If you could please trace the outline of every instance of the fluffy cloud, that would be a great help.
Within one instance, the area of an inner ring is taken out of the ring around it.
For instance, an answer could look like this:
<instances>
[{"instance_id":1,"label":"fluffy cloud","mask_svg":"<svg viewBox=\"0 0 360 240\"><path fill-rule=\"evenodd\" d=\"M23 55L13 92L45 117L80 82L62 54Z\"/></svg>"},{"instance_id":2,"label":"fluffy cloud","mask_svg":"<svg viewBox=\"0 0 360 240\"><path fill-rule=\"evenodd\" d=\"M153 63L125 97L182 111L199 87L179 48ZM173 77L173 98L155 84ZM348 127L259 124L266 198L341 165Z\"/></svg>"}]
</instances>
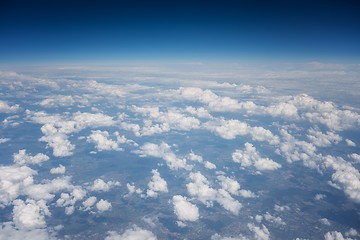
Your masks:
<instances>
[{"instance_id":1,"label":"fluffy cloud","mask_svg":"<svg viewBox=\"0 0 360 240\"><path fill-rule=\"evenodd\" d=\"M200 215L199 216L199 211L196 205L193 204L188 201L187 198L180 195L175 195L177 196L173 196L172 201L174 208L174 212L179 220L182 221L196 221L199 219Z\"/></svg>"},{"instance_id":2,"label":"fluffy cloud","mask_svg":"<svg viewBox=\"0 0 360 240\"><path fill-rule=\"evenodd\" d=\"M356 145L354 142L349 139L345 139L347 145L353 147L357 146Z\"/></svg>"},{"instance_id":3,"label":"fluffy cloud","mask_svg":"<svg viewBox=\"0 0 360 240\"><path fill-rule=\"evenodd\" d=\"M146 193L148 197L157 197L159 192L168 192L167 183L163 178L161 178L160 174L157 169L155 170L153 169L152 171L153 175L150 182L148 184L148 189Z\"/></svg>"},{"instance_id":4,"label":"fluffy cloud","mask_svg":"<svg viewBox=\"0 0 360 240\"><path fill-rule=\"evenodd\" d=\"M250 223L246 226L248 226L249 230L253 232L254 234L254 238L258 240L269 240L270 238L270 233L266 226L264 225L263 225L260 227L256 226L253 224Z\"/></svg>"},{"instance_id":5,"label":"fluffy cloud","mask_svg":"<svg viewBox=\"0 0 360 240\"><path fill-rule=\"evenodd\" d=\"M20 105L16 104L12 106L8 105L8 103L4 101L1 101L0 99L0 113L10 113L18 111L19 107L19 106Z\"/></svg>"},{"instance_id":6,"label":"fluffy cloud","mask_svg":"<svg viewBox=\"0 0 360 240\"><path fill-rule=\"evenodd\" d=\"M65 166L64 166L60 164L59 167L53 168L50 169L50 173L53 174L65 174L66 169Z\"/></svg>"},{"instance_id":7,"label":"fluffy cloud","mask_svg":"<svg viewBox=\"0 0 360 240\"><path fill-rule=\"evenodd\" d=\"M106 240L151 240L157 240L157 238L152 232L141 228L135 225L131 228L126 230L123 234L119 234L113 231L108 232L109 235L104 239Z\"/></svg>"},{"instance_id":8,"label":"fluffy cloud","mask_svg":"<svg viewBox=\"0 0 360 240\"><path fill-rule=\"evenodd\" d=\"M94 130L96 131L92 131L91 136L90 134L87 138L87 142L94 143L96 144L96 148L101 151L104 150L114 150L119 151L123 150L123 149L119 147L119 143L118 141L114 141L110 139L109 138L109 133L106 131Z\"/></svg>"},{"instance_id":9,"label":"fluffy cloud","mask_svg":"<svg viewBox=\"0 0 360 240\"><path fill-rule=\"evenodd\" d=\"M96 209L97 208L99 212L102 212L110 210L112 207L111 203L105 200L101 199L96 205Z\"/></svg>"},{"instance_id":10,"label":"fluffy cloud","mask_svg":"<svg viewBox=\"0 0 360 240\"><path fill-rule=\"evenodd\" d=\"M267 221L281 226L285 226L287 224L279 217L277 217L272 215L268 212L267 212L263 215L258 215L254 218L260 223L263 219Z\"/></svg>"},{"instance_id":11,"label":"fluffy cloud","mask_svg":"<svg viewBox=\"0 0 360 240\"><path fill-rule=\"evenodd\" d=\"M328 147L332 145L332 144L336 144L340 142L342 139L343 138L339 135L333 132L327 131L326 134L322 133L321 131L317 131L313 129L309 129L309 133L307 136L310 141L315 145L319 147Z\"/></svg>"},{"instance_id":12,"label":"fluffy cloud","mask_svg":"<svg viewBox=\"0 0 360 240\"><path fill-rule=\"evenodd\" d=\"M245 197L243 198L251 198L255 197L255 194L248 190L244 190L240 189L240 184L235 180L221 175L216 178L220 181L220 187L221 185L222 189L233 195Z\"/></svg>"},{"instance_id":13,"label":"fluffy cloud","mask_svg":"<svg viewBox=\"0 0 360 240\"><path fill-rule=\"evenodd\" d=\"M0 144L2 144L7 142L11 139L7 138L0 138Z\"/></svg>"},{"instance_id":14,"label":"fluffy cloud","mask_svg":"<svg viewBox=\"0 0 360 240\"><path fill-rule=\"evenodd\" d=\"M215 234L211 236L211 240L249 240L249 239L241 235L234 237L222 237L222 236L218 234Z\"/></svg>"},{"instance_id":15,"label":"fluffy cloud","mask_svg":"<svg viewBox=\"0 0 360 240\"><path fill-rule=\"evenodd\" d=\"M27 187L33 183L33 177L37 172L26 166L0 166L0 207L8 204L12 201L16 199L23 191Z\"/></svg>"},{"instance_id":16,"label":"fluffy cloud","mask_svg":"<svg viewBox=\"0 0 360 240\"><path fill-rule=\"evenodd\" d=\"M224 208L237 216L243 205L233 198L231 196L228 192L223 189L218 190L211 188L208 179L199 172L195 173L190 173L189 179L192 181L186 185L188 191L191 196L195 197L204 204L209 207L213 205L213 201L217 202Z\"/></svg>"},{"instance_id":17,"label":"fluffy cloud","mask_svg":"<svg viewBox=\"0 0 360 240\"><path fill-rule=\"evenodd\" d=\"M55 96L49 97L41 101L39 104L44 107L55 107L59 106L61 107L68 106L72 106L75 102L74 98L71 96L57 95L59 96Z\"/></svg>"},{"instance_id":18,"label":"fluffy cloud","mask_svg":"<svg viewBox=\"0 0 360 240\"><path fill-rule=\"evenodd\" d=\"M15 226L21 229L33 229L42 228L46 227L45 215L49 216L50 213L44 201L40 201L36 202L32 200L27 199L25 203L23 200L18 199L13 201L14 208L13 209L13 221L15 224Z\"/></svg>"},{"instance_id":19,"label":"fluffy cloud","mask_svg":"<svg viewBox=\"0 0 360 240\"><path fill-rule=\"evenodd\" d=\"M3 240L9 240L7 239L16 240L30 239L45 240L53 240L58 239L54 236L57 235L52 231L46 228L32 229L19 229L11 222L6 222L0 225L0 239Z\"/></svg>"},{"instance_id":20,"label":"fluffy cloud","mask_svg":"<svg viewBox=\"0 0 360 240\"><path fill-rule=\"evenodd\" d=\"M221 118L215 121L210 121L204 124L205 128L215 133L221 137L229 140L234 139L238 136L250 135L254 141L266 141L270 144L274 145L279 143L279 138L271 133L272 132L262 127L250 127L247 123L232 119L228 120Z\"/></svg>"},{"instance_id":21,"label":"fluffy cloud","mask_svg":"<svg viewBox=\"0 0 360 240\"><path fill-rule=\"evenodd\" d=\"M115 181L117 182L111 181L105 182L104 180L100 179L95 179L93 183L89 188L89 190L94 191L101 191L106 192L110 190L110 188L121 185L120 182Z\"/></svg>"},{"instance_id":22,"label":"fluffy cloud","mask_svg":"<svg viewBox=\"0 0 360 240\"><path fill-rule=\"evenodd\" d=\"M328 232L324 235L324 239L327 240L352 240L354 239L344 237L341 232L333 231L332 232Z\"/></svg>"},{"instance_id":23,"label":"fluffy cloud","mask_svg":"<svg viewBox=\"0 0 360 240\"><path fill-rule=\"evenodd\" d=\"M36 154L35 156L31 156L27 154L25 149L21 149L18 153L13 154L13 158L14 162L18 165L36 164L40 164L45 161L49 160L49 158L47 155L40 153Z\"/></svg>"},{"instance_id":24,"label":"fluffy cloud","mask_svg":"<svg viewBox=\"0 0 360 240\"><path fill-rule=\"evenodd\" d=\"M281 168L281 165L268 158L264 158L260 157L260 156L256 149L253 145L249 143L245 143L245 150L237 150L232 154L232 158L234 162L240 163L242 167L247 167L254 166L257 170L261 171L265 171L274 170Z\"/></svg>"},{"instance_id":25,"label":"fluffy cloud","mask_svg":"<svg viewBox=\"0 0 360 240\"><path fill-rule=\"evenodd\" d=\"M89 209L96 203L97 199L95 196L94 196L87 198L84 202L83 200L82 206L83 204L83 208L80 208L85 211L91 210Z\"/></svg>"},{"instance_id":26,"label":"fluffy cloud","mask_svg":"<svg viewBox=\"0 0 360 240\"><path fill-rule=\"evenodd\" d=\"M184 169L190 170L191 166L187 164L186 159L181 159L176 156L171 150L170 146L164 142L160 144L146 143L142 146L140 148L137 152L136 150L135 153L139 154L140 157L149 157L147 156L153 157L162 158L166 163L169 168L173 170Z\"/></svg>"}]
</instances>

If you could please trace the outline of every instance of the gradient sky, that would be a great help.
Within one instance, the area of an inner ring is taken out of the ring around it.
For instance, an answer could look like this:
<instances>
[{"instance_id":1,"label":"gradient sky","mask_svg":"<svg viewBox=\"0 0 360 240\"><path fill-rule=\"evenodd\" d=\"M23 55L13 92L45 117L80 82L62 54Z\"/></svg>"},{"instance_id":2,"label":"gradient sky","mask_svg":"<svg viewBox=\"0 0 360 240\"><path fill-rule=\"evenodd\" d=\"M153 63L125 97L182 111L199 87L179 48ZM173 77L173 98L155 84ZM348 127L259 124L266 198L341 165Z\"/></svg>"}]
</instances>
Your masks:
<instances>
[{"instance_id":1,"label":"gradient sky","mask_svg":"<svg viewBox=\"0 0 360 240\"><path fill-rule=\"evenodd\" d=\"M347 61L359 63L360 57L360 4L355 1L208 1L60 1L23 1L9 0L0 2L0 62L74 62L78 61L101 62L136 60L277 60L298 60Z\"/></svg>"}]
</instances>

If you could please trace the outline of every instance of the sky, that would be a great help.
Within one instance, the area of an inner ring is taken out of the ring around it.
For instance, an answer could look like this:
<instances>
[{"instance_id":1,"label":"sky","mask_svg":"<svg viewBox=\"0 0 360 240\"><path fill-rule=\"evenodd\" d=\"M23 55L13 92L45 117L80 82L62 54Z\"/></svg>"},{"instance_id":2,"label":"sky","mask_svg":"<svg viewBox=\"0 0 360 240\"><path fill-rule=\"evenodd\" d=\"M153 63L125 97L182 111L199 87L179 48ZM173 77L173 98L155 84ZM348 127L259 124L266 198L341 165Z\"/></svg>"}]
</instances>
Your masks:
<instances>
[{"instance_id":1,"label":"sky","mask_svg":"<svg viewBox=\"0 0 360 240\"><path fill-rule=\"evenodd\" d=\"M302 61L319 60L331 62L345 61L359 62L360 52L359 4L352 0L346 1L108 1L0 1L0 63L41 62L103 62L145 60L145 61L178 60L220 61L225 60L281 60Z\"/></svg>"}]
</instances>

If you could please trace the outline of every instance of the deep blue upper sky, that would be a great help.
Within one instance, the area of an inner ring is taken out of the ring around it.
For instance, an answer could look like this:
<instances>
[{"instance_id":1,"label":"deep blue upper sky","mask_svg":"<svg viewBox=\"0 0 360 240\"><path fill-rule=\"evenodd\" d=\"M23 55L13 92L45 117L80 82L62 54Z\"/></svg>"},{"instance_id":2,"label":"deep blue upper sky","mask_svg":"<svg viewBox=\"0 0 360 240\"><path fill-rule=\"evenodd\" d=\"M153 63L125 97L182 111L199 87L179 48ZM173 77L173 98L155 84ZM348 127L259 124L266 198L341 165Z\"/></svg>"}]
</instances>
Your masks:
<instances>
[{"instance_id":1,"label":"deep blue upper sky","mask_svg":"<svg viewBox=\"0 0 360 240\"><path fill-rule=\"evenodd\" d=\"M135 60L260 60L301 60L360 61L360 4L355 1L226 1L74 1L23 1L9 0L0 2L0 62L72 62L81 61L102 62Z\"/></svg>"}]
</instances>

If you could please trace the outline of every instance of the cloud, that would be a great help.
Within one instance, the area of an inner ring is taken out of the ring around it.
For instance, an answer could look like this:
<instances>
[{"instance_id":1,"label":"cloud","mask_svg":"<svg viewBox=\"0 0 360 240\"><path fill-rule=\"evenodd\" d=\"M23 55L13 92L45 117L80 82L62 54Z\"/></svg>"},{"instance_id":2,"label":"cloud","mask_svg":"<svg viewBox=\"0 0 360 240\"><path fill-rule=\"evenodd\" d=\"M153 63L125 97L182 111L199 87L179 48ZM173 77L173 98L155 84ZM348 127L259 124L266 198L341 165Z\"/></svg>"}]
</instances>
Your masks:
<instances>
[{"instance_id":1,"label":"cloud","mask_svg":"<svg viewBox=\"0 0 360 240\"><path fill-rule=\"evenodd\" d=\"M331 226L331 225L330 221L326 218L322 218L318 221L321 221L319 222L327 226Z\"/></svg>"},{"instance_id":2,"label":"cloud","mask_svg":"<svg viewBox=\"0 0 360 240\"><path fill-rule=\"evenodd\" d=\"M313 129L309 129L308 133L310 133L307 136L310 141L315 145L319 147L328 147L332 145L332 144L336 144L340 142L342 139L343 138L339 135L333 132L327 131L326 134L322 133L321 131L317 131Z\"/></svg>"},{"instance_id":3,"label":"cloud","mask_svg":"<svg viewBox=\"0 0 360 240\"><path fill-rule=\"evenodd\" d=\"M58 107L72 106L75 102L74 98L72 96L58 95L59 96L54 96L43 99L39 104L40 105L43 107Z\"/></svg>"},{"instance_id":4,"label":"cloud","mask_svg":"<svg viewBox=\"0 0 360 240\"><path fill-rule=\"evenodd\" d=\"M322 194L316 194L314 198L314 200L318 201L323 199L326 198L326 195Z\"/></svg>"},{"instance_id":5,"label":"cloud","mask_svg":"<svg viewBox=\"0 0 360 240\"><path fill-rule=\"evenodd\" d=\"M248 190L241 190L240 188L240 184L235 180L221 175L216 178L220 181L220 187L221 185L222 189L233 195L237 196L241 196L245 198L251 198L255 197L255 194Z\"/></svg>"},{"instance_id":6,"label":"cloud","mask_svg":"<svg viewBox=\"0 0 360 240\"><path fill-rule=\"evenodd\" d=\"M11 139L7 138L0 138L0 144L2 144L7 142Z\"/></svg>"},{"instance_id":7,"label":"cloud","mask_svg":"<svg viewBox=\"0 0 360 240\"><path fill-rule=\"evenodd\" d=\"M256 149L253 145L249 143L245 143L244 146L245 146L245 150L236 150L232 155L232 160L235 162L240 163L242 167L247 167L254 166L257 170L262 171L266 171L275 170L281 168L281 165L268 158L264 158L260 157L260 156Z\"/></svg>"},{"instance_id":8,"label":"cloud","mask_svg":"<svg viewBox=\"0 0 360 240\"><path fill-rule=\"evenodd\" d=\"M53 174L65 174L66 169L65 166L64 166L60 164L59 167L53 168L50 169L50 173Z\"/></svg>"},{"instance_id":9,"label":"cloud","mask_svg":"<svg viewBox=\"0 0 360 240\"><path fill-rule=\"evenodd\" d=\"M172 201L174 208L174 212L177 217L180 221L189 221L191 222L196 221L199 219L200 215L199 216L199 211L196 205L193 204L188 201L187 198L180 195L177 195L173 196Z\"/></svg>"},{"instance_id":10,"label":"cloud","mask_svg":"<svg viewBox=\"0 0 360 240\"><path fill-rule=\"evenodd\" d=\"M274 205L274 209L276 212L280 212L289 211L291 208L289 206L285 205L281 206L276 204Z\"/></svg>"},{"instance_id":11,"label":"cloud","mask_svg":"<svg viewBox=\"0 0 360 240\"><path fill-rule=\"evenodd\" d=\"M152 232L141 228L135 225L131 228L126 230L123 234L119 234L113 231L109 231L108 233L109 235L104 239L107 240L152 240L157 240L157 238Z\"/></svg>"},{"instance_id":12,"label":"cloud","mask_svg":"<svg viewBox=\"0 0 360 240\"><path fill-rule=\"evenodd\" d=\"M270 145L275 145L279 143L279 138L271 133L272 132L262 127L250 127L247 123L232 119L228 120L221 118L214 121L210 121L204 124L205 128L215 133L221 137L225 139L230 140L234 139L238 136L250 135L254 141L267 141Z\"/></svg>"},{"instance_id":13,"label":"cloud","mask_svg":"<svg viewBox=\"0 0 360 240\"><path fill-rule=\"evenodd\" d=\"M87 137L87 142L94 143L96 144L96 148L101 151L105 150L109 150L122 151L123 149L119 147L119 143L110 139L109 138L109 134L107 131L93 130L91 134Z\"/></svg>"},{"instance_id":14,"label":"cloud","mask_svg":"<svg viewBox=\"0 0 360 240\"><path fill-rule=\"evenodd\" d=\"M37 172L26 166L0 166L0 206L6 206L18 197L27 186L33 184L33 176L37 174Z\"/></svg>"},{"instance_id":15,"label":"cloud","mask_svg":"<svg viewBox=\"0 0 360 240\"><path fill-rule=\"evenodd\" d=\"M241 235L233 237L223 237L220 235L216 233L217 234L215 234L211 236L211 240L249 240L249 239Z\"/></svg>"},{"instance_id":16,"label":"cloud","mask_svg":"<svg viewBox=\"0 0 360 240\"><path fill-rule=\"evenodd\" d=\"M357 146L356 145L354 142L349 139L345 139L347 145L353 147Z\"/></svg>"},{"instance_id":17,"label":"cloud","mask_svg":"<svg viewBox=\"0 0 360 240\"><path fill-rule=\"evenodd\" d=\"M242 208L242 204L233 198L231 196L228 192L223 189L218 190L211 188L209 183L205 176L204 176L199 172L194 173L190 173L189 179L193 182L186 184L188 192L191 196L195 197L204 204L208 207L213 206L213 201L217 202L224 208L234 214L238 215L241 208Z\"/></svg>"},{"instance_id":18,"label":"cloud","mask_svg":"<svg viewBox=\"0 0 360 240\"><path fill-rule=\"evenodd\" d=\"M13 154L13 158L14 162L18 165L36 164L40 164L45 161L49 160L49 158L47 155L40 153L36 154L35 156L31 156L27 154L25 149L21 149L18 153Z\"/></svg>"},{"instance_id":19,"label":"cloud","mask_svg":"<svg viewBox=\"0 0 360 240\"><path fill-rule=\"evenodd\" d=\"M159 192L168 192L167 183L163 178L161 178L160 174L157 169L153 169L152 171L153 175L150 182L148 184L148 189L146 193L148 197L152 197L155 198L157 197Z\"/></svg>"},{"instance_id":20,"label":"cloud","mask_svg":"<svg viewBox=\"0 0 360 240\"><path fill-rule=\"evenodd\" d=\"M247 225L250 231L254 233L254 238L258 240L269 240L270 238L270 233L266 226L264 225L263 225L260 227L256 226L253 224L250 223Z\"/></svg>"},{"instance_id":21,"label":"cloud","mask_svg":"<svg viewBox=\"0 0 360 240\"><path fill-rule=\"evenodd\" d=\"M360 154L355 153L351 153L353 154L350 154L350 157L354 160L356 161L354 162L360 163Z\"/></svg>"},{"instance_id":22,"label":"cloud","mask_svg":"<svg viewBox=\"0 0 360 240\"><path fill-rule=\"evenodd\" d=\"M99 212L102 212L110 210L112 207L111 203L105 200L101 199L96 205L96 209L97 208Z\"/></svg>"},{"instance_id":23,"label":"cloud","mask_svg":"<svg viewBox=\"0 0 360 240\"><path fill-rule=\"evenodd\" d=\"M0 113L11 113L15 112L19 110L19 105L17 104L10 106L7 102L3 101L0 100Z\"/></svg>"},{"instance_id":24,"label":"cloud","mask_svg":"<svg viewBox=\"0 0 360 240\"><path fill-rule=\"evenodd\" d=\"M87 198L84 202L83 200L82 206L83 204L83 208L80 208L85 211L89 211L94 204L96 203L97 199L95 196L94 196Z\"/></svg>"},{"instance_id":25,"label":"cloud","mask_svg":"<svg viewBox=\"0 0 360 240\"><path fill-rule=\"evenodd\" d=\"M17 199L13 201L14 208L13 206L13 221L16 227L20 229L33 229L44 228L46 227L45 216L50 216L50 213L46 205L45 201L40 201L36 202L28 199L24 202L23 200Z\"/></svg>"},{"instance_id":26,"label":"cloud","mask_svg":"<svg viewBox=\"0 0 360 240\"><path fill-rule=\"evenodd\" d=\"M142 146L141 146L139 150L135 151L140 157L153 157L162 158L166 163L168 167L172 170L176 170L183 169L190 170L191 166L187 164L186 159L181 159L176 156L171 150L170 146L167 143L163 142L159 144L159 145L151 143L146 143Z\"/></svg>"},{"instance_id":27,"label":"cloud","mask_svg":"<svg viewBox=\"0 0 360 240\"><path fill-rule=\"evenodd\" d=\"M0 239L3 240L9 240L7 239L16 240L30 239L43 240L53 240L58 239L54 236L57 235L52 231L48 231L50 230L45 228L35 229L20 229L16 228L12 222L5 222L0 225Z\"/></svg>"},{"instance_id":28,"label":"cloud","mask_svg":"<svg viewBox=\"0 0 360 240\"><path fill-rule=\"evenodd\" d=\"M328 232L324 235L324 239L327 240L353 240L350 238L345 238L342 234L341 232L333 231L332 232Z\"/></svg>"},{"instance_id":29,"label":"cloud","mask_svg":"<svg viewBox=\"0 0 360 240\"><path fill-rule=\"evenodd\" d=\"M96 179L95 181L94 179L93 185L87 188L92 191L101 191L106 192L110 190L110 188L121 185L120 182L115 181L117 182L111 181L105 182L104 180L100 179Z\"/></svg>"}]
</instances>

